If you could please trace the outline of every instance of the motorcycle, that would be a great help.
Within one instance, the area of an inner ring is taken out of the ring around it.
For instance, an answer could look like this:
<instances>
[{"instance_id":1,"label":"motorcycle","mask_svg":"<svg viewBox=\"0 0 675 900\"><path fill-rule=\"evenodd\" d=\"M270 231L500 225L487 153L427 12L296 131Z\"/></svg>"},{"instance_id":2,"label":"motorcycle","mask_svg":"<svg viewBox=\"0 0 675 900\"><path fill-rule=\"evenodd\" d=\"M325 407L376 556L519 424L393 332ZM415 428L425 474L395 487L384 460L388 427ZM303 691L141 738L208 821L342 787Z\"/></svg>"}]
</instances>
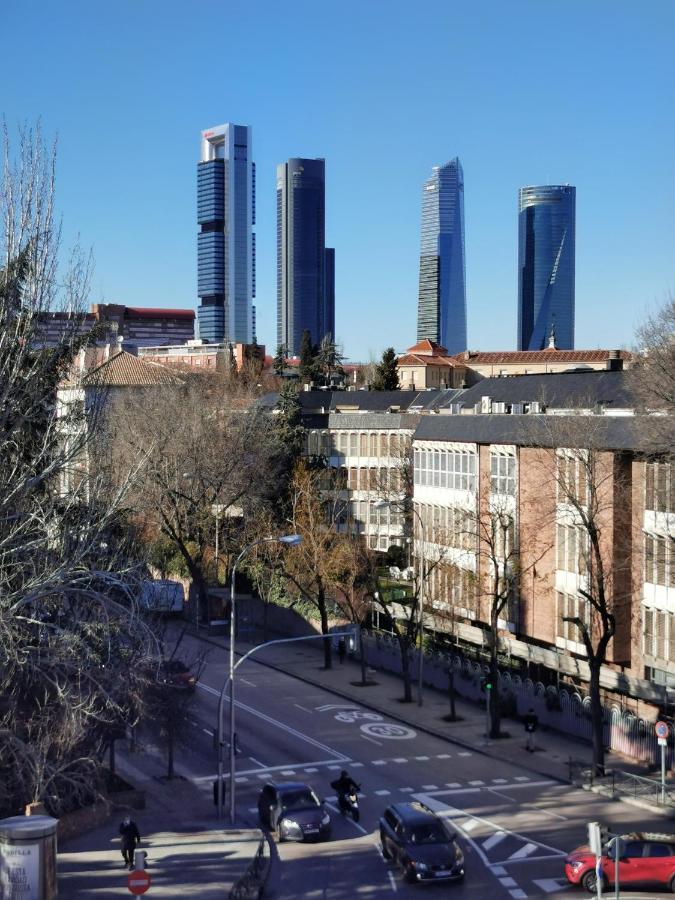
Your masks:
<instances>
[{"instance_id":1,"label":"motorcycle","mask_svg":"<svg viewBox=\"0 0 675 900\"><path fill-rule=\"evenodd\" d=\"M353 789L346 793L338 793L338 804L340 811L343 815L351 815L354 822L359 822L360 815L359 810L358 796L356 790ZM360 785L358 787L360 791Z\"/></svg>"}]
</instances>

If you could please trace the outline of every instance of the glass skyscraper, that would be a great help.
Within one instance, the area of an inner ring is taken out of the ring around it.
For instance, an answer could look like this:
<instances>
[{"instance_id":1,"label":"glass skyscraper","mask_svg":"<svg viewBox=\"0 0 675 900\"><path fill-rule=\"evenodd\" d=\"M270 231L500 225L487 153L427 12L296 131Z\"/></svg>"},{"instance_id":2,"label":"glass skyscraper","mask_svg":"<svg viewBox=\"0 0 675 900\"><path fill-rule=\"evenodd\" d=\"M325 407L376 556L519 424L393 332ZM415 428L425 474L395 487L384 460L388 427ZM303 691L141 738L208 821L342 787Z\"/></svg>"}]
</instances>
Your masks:
<instances>
[{"instance_id":1,"label":"glass skyscraper","mask_svg":"<svg viewBox=\"0 0 675 900\"><path fill-rule=\"evenodd\" d=\"M553 330L557 349L573 349L575 316L575 218L576 188L570 185L526 186L519 190L519 251L518 350L541 350L547 346Z\"/></svg>"},{"instance_id":2,"label":"glass skyscraper","mask_svg":"<svg viewBox=\"0 0 675 900\"><path fill-rule=\"evenodd\" d=\"M298 355L303 331L309 331L313 344L318 344L329 333L334 340L334 290L335 250L325 247L325 161L321 159L292 158L277 167L277 339L279 345L284 344L291 356Z\"/></svg>"},{"instance_id":3,"label":"glass skyscraper","mask_svg":"<svg viewBox=\"0 0 675 900\"><path fill-rule=\"evenodd\" d=\"M442 345L452 354L464 351L467 347L464 224L464 190L463 171L458 157L444 165L433 167L433 174L425 183L423 192L421 246L419 283L417 340L428 339Z\"/></svg>"},{"instance_id":4,"label":"glass skyscraper","mask_svg":"<svg viewBox=\"0 0 675 900\"><path fill-rule=\"evenodd\" d=\"M204 340L211 342L251 343L253 332L252 299L255 295L255 236L251 228L255 223L255 165L252 161L252 131L250 127L228 123L202 131L201 154L198 170L198 292L201 301L198 310L199 335Z\"/></svg>"}]
</instances>

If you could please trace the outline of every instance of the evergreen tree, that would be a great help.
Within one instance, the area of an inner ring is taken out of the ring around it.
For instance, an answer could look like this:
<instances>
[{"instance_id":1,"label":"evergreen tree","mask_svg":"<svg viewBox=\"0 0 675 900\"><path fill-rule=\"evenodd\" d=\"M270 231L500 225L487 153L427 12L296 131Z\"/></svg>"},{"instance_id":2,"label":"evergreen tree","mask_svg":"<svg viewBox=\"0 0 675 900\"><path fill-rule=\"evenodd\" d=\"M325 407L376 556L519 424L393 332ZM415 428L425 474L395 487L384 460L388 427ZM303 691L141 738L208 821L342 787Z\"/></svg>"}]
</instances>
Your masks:
<instances>
[{"instance_id":1,"label":"evergreen tree","mask_svg":"<svg viewBox=\"0 0 675 900\"><path fill-rule=\"evenodd\" d=\"M375 391L399 390L399 380L397 370L397 359L396 354L393 348L389 347L383 353L381 362L377 365L372 387Z\"/></svg>"},{"instance_id":2,"label":"evergreen tree","mask_svg":"<svg viewBox=\"0 0 675 900\"><path fill-rule=\"evenodd\" d=\"M277 348L276 354L273 360L273 368L275 375L282 377L286 364L286 360L288 356L288 349L285 343L280 343Z\"/></svg>"},{"instance_id":3,"label":"evergreen tree","mask_svg":"<svg viewBox=\"0 0 675 900\"><path fill-rule=\"evenodd\" d=\"M334 372L336 373L341 370L341 364L344 358L329 333L324 336L321 342L316 358L317 366L324 378L325 384L330 385L331 377Z\"/></svg>"},{"instance_id":4,"label":"evergreen tree","mask_svg":"<svg viewBox=\"0 0 675 900\"><path fill-rule=\"evenodd\" d=\"M309 330L305 329L302 335L300 347L300 365L299 369L301 378L305 381L311 381L316 377L317 371L317 352L315 347L312 343L311 336Z\"/></svg>"}]
</instances>

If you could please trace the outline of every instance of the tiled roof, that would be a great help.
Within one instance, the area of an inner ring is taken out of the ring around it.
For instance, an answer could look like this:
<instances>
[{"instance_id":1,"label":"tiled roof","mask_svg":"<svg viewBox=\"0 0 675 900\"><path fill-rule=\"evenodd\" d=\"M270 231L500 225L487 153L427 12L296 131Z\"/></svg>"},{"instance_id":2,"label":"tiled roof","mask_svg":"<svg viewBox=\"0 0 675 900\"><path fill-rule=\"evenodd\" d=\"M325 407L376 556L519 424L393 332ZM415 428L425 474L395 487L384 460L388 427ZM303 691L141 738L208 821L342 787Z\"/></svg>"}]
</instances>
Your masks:
<instances>
[{"instance_id":1,"label":"tiled roof","mask_svg":"<svg viewBox=\"0 0 675 900\"><path fill-rule=\"evenodd\" d=\"M617 353L620 359L627 360L632 358L632 354L626 350L613 351L600 349L590 350L567 350L545 349L538 351L468 351L464 353L457 354L452 357L455 361L468 365L474 364L525 363L536 363L603 362L610 358L610 353Z\"/></svg>"},{"instance_id":2,"label":"tiled roof","mask_svg":"<svg viewBox=\"0 0 675 900\"><path fill-rule=\"evenodd\" d=\"M495 402L517 403L539 401L547 408L588 408L596 405L629 408L635 405L627 388L627 377L624 371L589 371L580 372L565 372L485 378L472 387L464 391L457 399L465 407L471 407L480 402L482 397L488 397Z\"/></svg>"},{"instance_id":3,"label":"tiled roof","mask_svg":"<svg viewBox=\"0 0 675 900\"><path fill-rule=\"evenodd\" d=\"M407 349L407 353L427 355L447 356L447 349L438 343L428 339L424 339Z\"/></svg>"},{"instance_id":4,"label":"tiled roof","mask_svg":"<svg viewBox=\"0 0 675 900\"><path fill-rule=\"evenodd\" d=\"M422 354L418 355L409 353L397 359L397 366L416 366L414 365L429 366L455 367L466 365L455 357L441 356L427 356Z\"/></svg>"},{"instance_id":5,"label":"tiled roof","mask_svg":"<svg viewBox=\"0 0 675 900\"><path fill-rule=\"evenodd\" d=\"M174 373L160 364L141 359L125 351L118 351L100 366L88 373L84 380L84 385L127 386L146 386L179 384L183 380Z\"/></svg>"}]
</instances>

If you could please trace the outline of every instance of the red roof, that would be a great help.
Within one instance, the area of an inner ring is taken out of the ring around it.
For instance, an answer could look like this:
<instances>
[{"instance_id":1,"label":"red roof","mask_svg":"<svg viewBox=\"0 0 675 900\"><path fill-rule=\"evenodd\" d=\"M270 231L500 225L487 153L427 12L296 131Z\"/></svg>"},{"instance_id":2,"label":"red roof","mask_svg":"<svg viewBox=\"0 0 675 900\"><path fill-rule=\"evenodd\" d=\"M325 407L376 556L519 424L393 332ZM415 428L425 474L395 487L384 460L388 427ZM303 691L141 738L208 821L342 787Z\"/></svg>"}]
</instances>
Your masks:
<instances>
[{"instance_id":1,"label":"red roof","mask_svg":"<svg viewBox=\"0 0 675 900\"><path fill-rule=\"evenodd\" d=\"M447 357L448 353L447 349L441 345L428 339L423 339L408 349L407 352L411 354L429 355L438 356L443 356Z\"/></svg>"},{"instance_id":2,"label":"red roof","mask_svg":"<svg viewBox=\"0 0 675 900\"><path fill-rule=\"evenodd\" d=\"M409 353L397 359L397 364L399 367L404 366L425 366L456 367L463 364L455 358L446 356L415 354Z\"/></svg>"},{"instance_id":3,"label":"red roof","mask_svg":"<svg viewBox=\"0 0 675 900\"><path fill-rule=\"evenodd\" d=\"M619 358L624 360L632 358L632 353L624 350L614 351L598 349L594 350L567 350L545 349L537 351L469 351L457 354L451 357L454 361L467 365L475 364L524 363L535 363L558 362L563 363L580 362L603 362L609 359L611 353L617 353Z\"/></svg>"}]
</instances>

